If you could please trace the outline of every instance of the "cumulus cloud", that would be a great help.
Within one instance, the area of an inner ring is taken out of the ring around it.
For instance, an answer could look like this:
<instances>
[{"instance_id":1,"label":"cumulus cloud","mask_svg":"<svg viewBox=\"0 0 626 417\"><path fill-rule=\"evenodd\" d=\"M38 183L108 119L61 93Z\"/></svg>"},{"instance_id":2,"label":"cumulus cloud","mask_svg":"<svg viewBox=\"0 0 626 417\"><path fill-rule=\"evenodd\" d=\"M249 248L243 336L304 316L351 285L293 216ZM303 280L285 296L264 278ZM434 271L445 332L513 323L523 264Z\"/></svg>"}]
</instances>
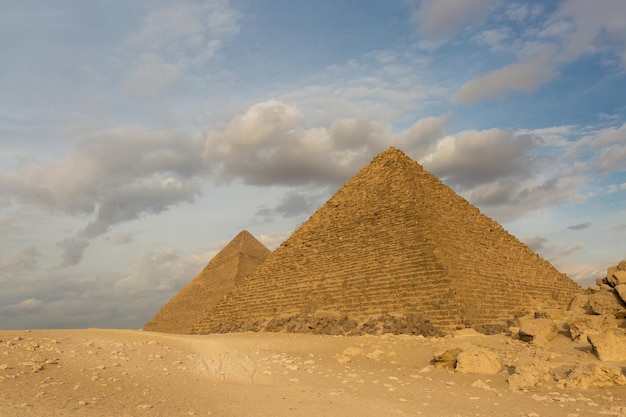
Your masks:
<instances>
[{"instance_id":1,"label":"cumulus cloud","mask_svg":"<svg viewBox=\"0 0 626 417\"><path fill-rule=\"evenodd\" d=\"M469 25L480 25L486 17L491 0L422 0L416 8L414 2L410 3L414 8L412 15L412 19L415 23L420 34L429 41L437 43L444 42L451 38L462 28Z\"/></svg>"},{"instance_id":2,"label":"cumulus cloud","mask_svg":"<svg viewBox=\"0 0 626 417\"><path fill-rule=\"evenodd\" d=\"M44 210L72 215L96 215L77 235L59 242L59 247L63 249L63 266L75 265L82 259L82 255L90 240L107 232L115 225L152 214L158 214L180 203L193 201L200 192L200 179L204 173L205 167L201 157L202 143L201 138L178 132L159 132L120 129L96 134L81 141L75 151L63 159L40 164L27 164L14 173L0 175L0 194L17 202L34 206Z\"/></svg>"},{"instance_id":3,"label":"cumulus cloud","mask_svg":"<svg viewBox=\"0 0 626 417\"><path fill-rule=\"evenodd\" d=\"M246 113L235 117L225 129L208 131L203 154L206 162L214 168L217 180L221 182L239 180L252 185L272 185L341 184L368 162L377 153L394 143L408 151L429 148L442 133L446 120L439 118L422 119L405 131L395 135L385 124L364 119L349 119L337 120L329 127L302 128L302 113L300 109L276 100L271 100L251 106Z\"/></svg>"},{"instance_id":4,"label":"cumulus cloud","mask_svg":"<svg viewBox=\"0 0 626 417\"><path fill-rule=\"evenodd\" d=\"M586 183L584 175L589 169L572 167L570 150L575 147L585 150L598 167L617 168L621 159L620 152L612 152L610 161L603 159L608 146L622 146L623 127L603 130L575 141L568 140L574 127L554 127L532 131L517 132L499 129L463 131L447 135L445 131L448 120L444 117L421 118L402 131L393 131L389 125L367 118L339 118L325 125L307 126L301 108L276 100L269 100L253 105L244 112L233 117L224 127L209 129L204 137L180 132L159 132L124 129L99 133L81 141L74 152L62 159L45 163L25 165L15 173L0 175L0 194L17 202L56 212L87 217L85 226L75 234L57 244L63 251L63 266L77 265L92 240L113 230L114 226L150 215L157 215L181 203L192 202L200 193L202 180L213 179L217 185L239 182L251 185L300 187L298 192L291 190L273 207L260 207L257 216L268 218L275 216L292 217L310 211L320 204L330 190L340 186L378 153L390 146L398 147L498 220L505 221L545 206L583 200L578 190ZM559 148L558 156L545 151L551 147Z\"/></svg>"},{"instance_id":5,"label":"cumulus cloud","mask_svg":"<svg viewBox=\"0 0 626 417\"><path fill-rule=\"evenodd\" d=\"M31 164L23 166L17 173L0 175L0 192L18 201L51 211L59 211L69 214L90 214L97 210L102 212L99 216L100 232L106 231L106 227L118 222L135 218L147 212L158 211L176 202L190 200L199 191L194 179L203 169L200 153L202 145L200 139L176 132L155 132L120 129L95 135L80 142L76 151L64 159L43 164ZM150 204L144 204L145 196L150 196Z\"/></svg>"},{"instance_id":6,"label":"cumulus cloud","mask_svg":"<svg viewBox=\"0 0 626 417\"><path fill-rule=\"evenodd\" d=\"M517 135L511 131L496 129L483 131L465 131L453 136L448 136L440 141L432 152L420 160L431 172L440 177L445 179L447 183L467 189L475 187L494 180L514 177L525 177L536 168L536 164L530 152L540 144L539 139L532 135Z\"/></svg>"}]
</instances>

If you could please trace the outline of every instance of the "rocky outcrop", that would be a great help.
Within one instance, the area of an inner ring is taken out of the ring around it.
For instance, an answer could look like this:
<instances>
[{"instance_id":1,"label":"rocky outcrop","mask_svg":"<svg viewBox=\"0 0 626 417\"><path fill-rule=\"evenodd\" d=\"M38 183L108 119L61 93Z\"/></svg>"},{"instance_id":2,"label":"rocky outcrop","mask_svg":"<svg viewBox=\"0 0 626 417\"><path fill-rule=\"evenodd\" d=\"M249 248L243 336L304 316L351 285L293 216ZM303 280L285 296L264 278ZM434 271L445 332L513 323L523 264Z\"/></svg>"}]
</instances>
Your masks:
<instances>
[{"instance_id":1,"label":"rocky outcrop","mask_svg":"<svg viewBox=\"0 0 626 417\"><path fill-rule=\"evenodd\" d=\"M551 355L546 351L539 349L531 349L523 353L518 360L516 365L514 374L510 375L507 380L511 389L522 389L534 387L539 383L548 381L553 378L550 372L551 368Z\"/></svg>"},{"instance_id":2,"label":"rocky outcrop","mask_svg":"<svg viewBox=\"0 0 626 417\"><path fill-rule=\"evenodd\" d=\"M555 322L552 318L546 317L538 317L534 314L529 316L525 316L519 319L519 339L531 343L538 346L542 346L557 336L558 330Z\"/></svg>"},{"instance_id":3,"label":"rocky outcrop","mask_svg":"<svg viewBox=\"0 0 626 417\"><path fill-rule=\"evenodd\" d=\"M588 336L588 340L592 346L595 354L602 361L608 361L612 362L617 361L626 361L626 332L621 329L608 329L600 333L591 335Z\"/></svg>"},{"instance_id":4,"label":"rocky outcrop","mask_svg":"<svg viewBox=\"0 0 626 417\"><path fill-rule=\"evenodd\" d=\"M626 377L619 368L610 366L604 364L588 363L575 366L564 381L562 385L568 388L576 388L581 389L596 388L626 385Z\"/></svg>"},{"instance_id":5,"label":"rocky outcrop","mask_svg":"<svg viewBox=\"0 0 626 417\"><path fill-rule=\"evenodd\" d=\"M589 308L596 314L611 314L618 318L622 318L626 317L626 261L622 261L616 266L612 266L608 268L606 277L600 278L596 280L596 285L590 287L590 293L588 299Z\"/></svg>"},{"instance_id":6,"label":"rocky outcrop","mask_svg":"<svg viewBox=\"0 0 626 417\"><path fill-rule=\"evenodd\" d=\"M460 352L457 357L456 370L461 373L472 374L496 374L501 370L502 366L496 353L485 348L476 346L473 346Z\"/></svg>"}]
</instances>

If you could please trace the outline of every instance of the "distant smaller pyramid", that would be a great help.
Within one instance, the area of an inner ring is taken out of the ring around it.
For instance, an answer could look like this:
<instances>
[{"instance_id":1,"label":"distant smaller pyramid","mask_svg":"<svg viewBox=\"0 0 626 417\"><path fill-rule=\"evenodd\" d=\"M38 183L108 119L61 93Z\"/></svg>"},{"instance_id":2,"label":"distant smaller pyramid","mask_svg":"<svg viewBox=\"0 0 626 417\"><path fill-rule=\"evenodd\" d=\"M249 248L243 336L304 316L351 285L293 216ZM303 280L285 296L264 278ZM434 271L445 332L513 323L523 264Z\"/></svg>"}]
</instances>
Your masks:
<instances>
[{"instance_id":1,"label":"distant smaller pyramid","mask_svg":"<svg viewBox=\"0 0 626 417\"><path fill-rule=\"evenodd\" d=\"M234 286L248 275L267 258L270 252L267 248L248 232L244 230L229 242L188 285L183 288L142 328L147 331L181 334L189 334L196 323L207 316L216 303L222 299Z\"/></svg>"}]
</instances>

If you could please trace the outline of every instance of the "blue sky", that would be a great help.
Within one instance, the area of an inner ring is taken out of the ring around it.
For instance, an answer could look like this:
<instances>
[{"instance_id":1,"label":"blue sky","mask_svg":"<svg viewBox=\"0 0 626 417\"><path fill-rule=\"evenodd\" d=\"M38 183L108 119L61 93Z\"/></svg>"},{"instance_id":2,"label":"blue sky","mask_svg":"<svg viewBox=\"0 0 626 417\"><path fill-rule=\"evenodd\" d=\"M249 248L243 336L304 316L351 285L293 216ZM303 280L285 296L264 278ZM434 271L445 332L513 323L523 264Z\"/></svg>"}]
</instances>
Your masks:
<instances>
[{"instance_id":1,"label":"blue sky","mask_svg":"<svg viewBox=\"0 0 626 417\"><path fill-rule=\"evenodd\" d=\"M626 255L626 4L621 0L504 1L499 0L297 1L289 0L125 1L0 1L0 210L0 328L85 327L140 327L238 232L246 228L272 250L377 153L392 145L401 149L571 277L586 286Z\"/></svg>"}]
</instances>

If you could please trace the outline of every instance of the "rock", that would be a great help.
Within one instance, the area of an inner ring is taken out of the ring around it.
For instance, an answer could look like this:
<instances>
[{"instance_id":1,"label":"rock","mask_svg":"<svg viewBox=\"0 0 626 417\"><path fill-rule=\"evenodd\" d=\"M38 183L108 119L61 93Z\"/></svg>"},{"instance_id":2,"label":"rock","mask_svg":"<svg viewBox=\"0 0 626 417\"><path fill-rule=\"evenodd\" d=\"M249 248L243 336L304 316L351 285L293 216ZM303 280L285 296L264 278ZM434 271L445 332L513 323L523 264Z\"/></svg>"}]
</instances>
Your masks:
<instances>
[{"instance_id":1,"label":"rock","mask_svg":"<svg viewBox=\"0 0 626 417\"><path fill-rule=\"evenodd\" d=\"M565 312L560 309L553 308L549 309L543 309L536 311L534 315L536 319L543 318L545 318L555 320L560 320L564 318Z\"/></svg>"},{"instance_id":2,"label":"rock","mask_svg":"<svg viewBox=\"0 0 626 417\"><path fill-rule=\"evenodd\" d=\"M620 270L621 271L617 271L612 274L612 280L613 286L616 286L622 284L626 284L626 271Z\"/></svg>"},{"instance_id":3,"label":"rock","mask_svg":"<svg viewBox=\"0 0 626 417\"><path fill-rule=\"evenodd\" d=\"M592 314L591 306L590 308L589 303L589 296L585 294L576 294L571 301L568 307L568 310L575 313Z\"/></svg>"},{"instance_id":4,"label":"rock","mask_svg":"<svg viewBox=\"0 0 626 417\"><path fill-rule=\"evenodd\" d=\"M605 283L609 284L613 286L615 285L615 282L613 280L613 274L617 271L617 267L616 266L612 266L607 269L607 275L605 279Z\"/></svg>"},{"instance_id":5,"label":"rock","mask_svg":"<svg viewBox=\"0 0 626 417\"><path fill-rule=\"evenodd\" d=\"M626 302L626 283L621 283L615 286L615 290L620 298L621 298L622 302Z\"/></svg>"},{"instance_id":6,"label":"rock","mask_svg":"<svg viewBox=\"0 0 626 417\"><path fill-rule=\"evenodd\" d=\"M545 351L536 349L532 349L522 354L518 361L514 374L510 375L507 380L511 389L521 389L533 387L540 382L549 381L552 377L550 373L551 367L551 357L549 353Z\"/></svg>"},{"instance_id":7,"label":"rock","mask_svg":"<svg viewBox=\"0 0 626 417\"><path fill-rule=\"evenodd\" d=\"M591 345L596 356L602 361L626 361L626 334L624 331L616 329L608 329L600 333L588 336L588 340Z\"/></svg>"},{"instance_id":8,"label":"rock","mask_svg":"<svg viewBox=\"0 0 626 417\"><path fill-rule=\"evenodd\" d=\"M604 278L598 278L595 280L596 284L596 285L600 286L604 284L607 284L608 282L607 278L606 277Z\"/></svg>"},{"instance_id":9,"label":"rock","mask_svg":"<svg viewBox=\"0 0 626 417\"><path fill-rule=\"evenodd\" d=\"M626 385L626 377L619 368L609 366L605 364L589 363L575 366L565 380L564 385L568 388L577 388L582 389L606 387Z\"/></svg>"},{"instance_id":10,"label":"rock","mask_svg":"<svg viewBox=\"0 0 626 417\"><path fill-rule=\"evenodd\" d=\"M615 291L600 291L591 294L589 297L589 304L594 314L611 314L618 318L626 317L626 306Z\"/></svg>"},{"instance_id":11,"label":"rock","mask_svg":"<svg viewBox=\"0 0 626 417\"><path fill-rule=\"evenodd\" d=\"M624 260L619 263L616 268L617 271L626 271L626 260Z\"/></svg>"},{"instance_id":12,"label":"rock","mask_svg":"<svg viewBox=\"0 0 626 417\"><path fill-rule=\"evenodd\" d=\"M542 347L548 341L552 340L557 336L558 332L557 326L553 320L548 318L539 318L537 319L527 316L519 318L520 329L519 334L519 339Z\"/></svg>"},{"instance_id":13,"label":"rock","mask_svg":"<svg viewBox=\"0 0 626 417\"><path fill-rule=\"evenodd\" d=\"M458 355L463 351L459 348L453 348L451 349L441 349L433 352L433 359L435 367L440 368L447 368L452 369L456 368Z\"/></svg>"},{"instance_id":14,"label":"rock","mask_svg":"<svg viewBox=\"0 0 626 417\"><path fill-rule=\"evenodd\" d=\"M594 292L599 292L601 290L601 286L599 285L593 285L589 287L589 291L590 290Z\"/></svg>"},{"instance_id":15,"label":"rock","mask_svg":"<svg viewBox=\"0 0 626 417\"><path fill-rule=\"evenodd\" d=\"M601 333L603 331L608 328L617 328L620 322L612 315L600 315L574 314L566 322L569 330L571 339L574 341L586 340L588 335Z\"/></svg>"},{"instance_id":16,"label":"rock","mask_svg":"<svg viewBox=\"0 0 626 417\"><path fill-rule=\"evenodd\" d=\"M481 347L473 346L465 350L464 350L457 355L457 363L455 368L459 373L474 374L497 374L501 368L501 364L496 353Z\"/></svg>"}]
</instances>

